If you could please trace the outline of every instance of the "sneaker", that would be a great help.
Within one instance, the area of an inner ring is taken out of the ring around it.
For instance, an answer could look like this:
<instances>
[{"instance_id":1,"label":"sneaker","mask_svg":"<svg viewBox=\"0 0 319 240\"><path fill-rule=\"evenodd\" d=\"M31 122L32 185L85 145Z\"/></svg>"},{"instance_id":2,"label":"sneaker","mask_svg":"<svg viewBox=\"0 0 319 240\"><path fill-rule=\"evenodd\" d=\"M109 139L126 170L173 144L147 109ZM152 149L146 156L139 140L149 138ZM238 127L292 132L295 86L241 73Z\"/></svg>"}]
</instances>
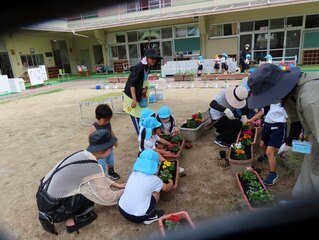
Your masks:
<instances>
[{"instance_id":1,"label":"sneaker","mask_svg":"<svg viewBox=\"0 0 319 240\"><path fill-rule=\"evenodd\" d=\"M178 172L179 170L179 174L181 174L185 171L184 168L180 167L179 168Z\"/></svg>"},{"instance_id":2,"label":"sneaker","mask_svg":"<svg viewBox=\"0 0 319 240\"><path fill-rule=\"evenodd\" d=\"M164 214L165 216L165 211L161 210L154 210L148 215L148 219L143 222L144 224L148 225L158 220L159 220L159 218L163 216Z\"/></svg>"},{"instance_id":3,"label":"sneaker","mask_svg":"<svg viewBox=\"0 0 319 240\"><path fill-rule=\"evenodd\" d=\"M269 173L269 174L265 180L264 179L264 184L268 186L274 185L275 183L279 181L279 175L276 173Z\"/></svg>"},{"instance_id":4,"label":"sneaker","mask_svg":"<svg viewBox=\"0 0 319 240\"><path fill-rule=\"evenodd\" d=\"M79 229L83 227L88 225L94 221L97 217L96 213L93 211L91 211L86 214L82 215L78 217L75 217L75 225L71 226L67 226L67 232L69 233L78 232Z\"/></svg>"},{"instance_id":5,"label":"sneaker","mask_svg":"<svg viewBox=\"0 0 319 240\"><path fill-rule=\"evenodd\" d=\"M120 175L114 171L114 168L109 168L108 171L108 176L114 180L118 180L120 177Z\"/></svg>"},{"instance_id":6,"label":"sneaker","mask_svg":"<svg viewBox=\"0 0 319 240\"><path fill-rule=\"evenodd\" d=\"M217 138L216 138L214 142L216 144L220 146L221 147L226 148L231 146L228 144L228 143Z\"/></svg>"},{"instance_id":7,"label":"sneaker","mask_svg":"<svg viewBox=\"0 0 319 240\"><path fill-rule=\"evenodd\" d=\"M263 155L259 156L257 160L259 161L257 162L261 162L269 160L268 159L267 155L265 154L261 154Z\"/></svg>"}]
</instances>

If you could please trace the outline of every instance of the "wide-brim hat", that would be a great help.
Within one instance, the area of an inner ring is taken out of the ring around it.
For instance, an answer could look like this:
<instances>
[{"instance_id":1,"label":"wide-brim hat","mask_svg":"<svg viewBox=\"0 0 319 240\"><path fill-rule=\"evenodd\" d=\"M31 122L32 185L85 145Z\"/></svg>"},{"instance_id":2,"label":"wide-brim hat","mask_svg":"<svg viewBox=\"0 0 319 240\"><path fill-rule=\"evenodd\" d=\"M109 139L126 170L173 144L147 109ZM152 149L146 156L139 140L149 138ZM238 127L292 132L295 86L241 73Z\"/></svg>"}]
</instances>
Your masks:
<instances>
[{"instance_id":1,"label":"wide-brim hat","mask_svg":"<svg viewBox=\"0 0 319 240\"><path fill-rule=\"evenodd\" d=\"M148 49L146 50L144 55L146 56L144 57L159 59L163 59L155 50L150 48L151 49Z\"/></svg>"},{"instance_id":2,"label":"wide-brim hat","mask_svg":"<svg viewBox=\"0 0 319 240\"><path fill-rule=\"evenodd\" d=\"M133 167L133 171L136 171L144 173L149 175L153 175L158 171L158 167L160 163L158 153L151 149L147 149L143 151L137 159Z\"/></svg>"},{"instance_id":3,"label":"wide-brim hat","mask_svg":"<svg viewBox=\"0 0 319 240\"><path fill-rule=\"evenodd\" d=\"M117 138L113 136L111 132L105 129L101 129L94 132L89 135L89 146L87 147L87 151L92 152L99 152L104 151L110 148L115 145L118 140Z\"/></svg>"},{"instance_id":4,"label":"wide-brim hat","mask_svg":"<svg viewBox=\"0 0 319 240\"><path fill-rule=\"evenodd\" d=\"M248 96L248 90L243 86L239 86L237 87L228 87L225 91L225 96L228 103L234 108L239 109L243 108L246 104L246 99Z\"/></svg>"},{"instance_id":5,"label":"wide-brim hat","mask_svg":"<svg viewBox=\"0 0 319 240\"><path fill-rule=\"evenodd\" d=\"M277 103L282 99L289 94L296 85L301 74L300 68L296 67L288 71L283 71L277 66L273 64L265 63L258 69L251 74L248 79L248 85L251 89L250 92L251 94L248 100L248 107L252 109L262 108L271 104Z\"/></svg>"}]
</instances>

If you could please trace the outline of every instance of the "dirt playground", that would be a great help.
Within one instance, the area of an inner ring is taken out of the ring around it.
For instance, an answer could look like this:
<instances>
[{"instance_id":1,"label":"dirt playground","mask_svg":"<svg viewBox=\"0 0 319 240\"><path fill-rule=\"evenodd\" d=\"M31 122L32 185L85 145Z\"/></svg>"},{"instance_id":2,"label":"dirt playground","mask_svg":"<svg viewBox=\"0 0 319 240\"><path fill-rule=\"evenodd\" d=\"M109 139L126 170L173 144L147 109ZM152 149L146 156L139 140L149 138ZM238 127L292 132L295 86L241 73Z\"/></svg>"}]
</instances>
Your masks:
<instances>
[{"instance_id":1,"label":"dirt playground","mask_svg":"<svg viewBox=\"0 0 319 240\"><path fill-rule=\"evenodd\" d=\"M41 178L59 161L71 153L86 148L88 140L88 126L83 126L80 122L79 102L84 99L119 90L93 90L93 84L69 86L53 93L0 100L0 125L2 129L0 140L0 180L1 184L0 193L0 224L8 232L19 239L134 239L145 238L159 234L159 228L156 222L151 225L139 225L128 222L120 214L116 206L108 207L95 205L95 210L98 216L97 220L90 225L80 230L80 234L68 234L63 223L57 225L58 237L46 233L39 224L35 195ZM219 165L219 153L222 149L213 143L214 131L210 130L207 134L194 143L192 149L184 150L179 164L185 169L186 176L181 178L174 199L169 202L159 201L158 208L170 213L183 210L188 212L196 225L204 220L238 213L247 210L234 177L230 169L225 169ZM208 109L210 102L218 92L219 88L201 89L168 89L166 100L150 105L155 111L163 104L170 106L179 124L186 120L191 114ZM115 114L111 121L115 132L119 140L119 146L115 150L115 169L121 176L119 182L126 181L130 173L138 152L137 136L132 126L129 116L125 114ZM296 179L297 173L293 176L287 167L279 167L279 172L281 179L276 185L270 188L271 193L279 198L289 196ZM93 122L95 105L83 107L86 121ZM263 178L268 174L268 162L256 164ZM121 101L116 101L115 107L121 110ZM256 158L260 153L260 149L256 147L255 152Z\"/></svg>"}]
</instances>

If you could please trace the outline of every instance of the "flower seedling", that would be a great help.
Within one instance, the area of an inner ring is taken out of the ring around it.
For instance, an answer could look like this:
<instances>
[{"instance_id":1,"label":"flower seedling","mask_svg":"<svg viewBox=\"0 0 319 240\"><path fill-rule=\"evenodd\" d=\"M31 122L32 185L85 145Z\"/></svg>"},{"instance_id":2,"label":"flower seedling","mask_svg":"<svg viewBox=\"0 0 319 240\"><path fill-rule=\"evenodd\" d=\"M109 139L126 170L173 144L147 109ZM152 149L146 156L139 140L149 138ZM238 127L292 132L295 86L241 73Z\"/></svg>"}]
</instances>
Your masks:
<instances>
[{"instance_id":1,"label":"flower seedling","mask_svg":"<svg viewBox=\"0 0 319 240\"><path fill-rule=\"evenodd\" d=\"M179 145L177 144L172 144L168 146L168 150L173 153L177 154L180 149Z\"/></svg>"},{"instance_id":2,"label":"flower seedling","mask_svg":"<svg viewBox=\"0 0 319 240\"><path fill-rule=\"evenodd\" d=\"M164 161L161 166L159 173L159 176L165 184L166 182L167 184L168 180L169 180L173 178L173 174L172 174L175 170L175 166L172 162L166 161Z\"/></svg>"},{"instance_id":3,"label":"flower seedling","mask_svg":"<svg viewBox=\"0 0 319 240\"><path fill-rule=\"evenodd\" d=\"M170 142L174 144L177 144L183 140L181 136L182 135L177 135L173 137L172 137Z\"/></svg>"},{"instance_id":4,"label":"flower seedling","mask_svg":"<svg viewBox=\"0 0 319 240\"><path fill-rule=\"evenodd\" d=\"M166 227L168 231L173 231L177 230L182 227L182 225L180 221L180 218L179 217L175 215L171 215L169 218L164 221Z\"/></svg>"}]
</instances>

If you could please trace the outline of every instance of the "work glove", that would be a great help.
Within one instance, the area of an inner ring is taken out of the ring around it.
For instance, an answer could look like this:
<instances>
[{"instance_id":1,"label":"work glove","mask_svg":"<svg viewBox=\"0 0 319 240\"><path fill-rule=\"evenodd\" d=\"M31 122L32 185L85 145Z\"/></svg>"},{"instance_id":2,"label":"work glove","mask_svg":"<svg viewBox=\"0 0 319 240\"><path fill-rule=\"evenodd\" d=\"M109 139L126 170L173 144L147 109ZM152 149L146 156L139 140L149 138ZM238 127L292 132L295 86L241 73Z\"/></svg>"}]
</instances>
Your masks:
<instances>
[{"instance_id":1,"label":"work glove","mask_svg":"<svg viewBox=\"0 0 319 240\"><path fill-rule=\"evenodd\" d=\"M289 146L285 144L287 143L282 144L282 145L279 150L278 153L279 154L291 151L292 148Z\"/></svg>"},{"instance_id":2,"label":"work glove","mask_svg":"<svg viewBox=\"0 0 319 240\"><path fill-rule=\"evenodd\" d=\"M246 115L242 115L241 120L241 121L243 124L247 123L248 119Z\"/></svg>"},{"instance_id":3,"label":"work glove","mask_svg":"<svg viewBox=\"0 0 319 240\"><path fill-rule=\"evenodd\" d=\"M224 112L228 119L233 120L235 119L235 117L232 111L228 108L226 108Z\"/></svg>"}]
</instances>

